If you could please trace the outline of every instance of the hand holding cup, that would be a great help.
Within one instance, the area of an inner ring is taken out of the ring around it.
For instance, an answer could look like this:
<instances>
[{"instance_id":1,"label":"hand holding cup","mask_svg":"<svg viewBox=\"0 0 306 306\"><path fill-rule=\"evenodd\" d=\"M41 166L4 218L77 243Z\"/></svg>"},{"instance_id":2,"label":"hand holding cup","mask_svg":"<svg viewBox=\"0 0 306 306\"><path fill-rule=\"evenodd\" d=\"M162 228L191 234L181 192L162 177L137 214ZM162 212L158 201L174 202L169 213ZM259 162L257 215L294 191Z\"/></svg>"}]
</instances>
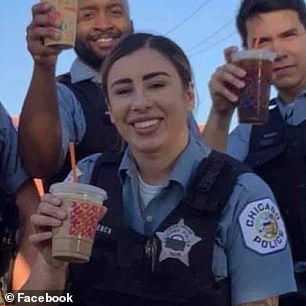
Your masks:
<instances>
[{"instance_id":1,"label":"hand holding cup","mask_svg":"<svg viewBox=\"0 0 306 306\"><path fill-rule=\"evenodd\" d=\"M56 183L51 189L54 194L48 193L43 196L36 214L31 217L31 221L35 229L35 233L29 237L30 241L37 246L47 262L51 265L59 265L58 259L71 262L85 262L89 260L92 246L98 221L104 216L107 210L102 204L106 198L106 194L104 190L94 186L77 183Z\"/></svg>"},{"instance_id":2,"label":"hand holding cup","mask_svg":"<svg viewBox=\"0 0 306 306\"><path fill-rule=\"evenodd\" d=\"M210 94L212 99L213 104L212 108L214 112L219 114L223 116L231 115L238 101L238 91L245 85L243 79L247 73L245 71L236 65L231 62L232 55L237 52L238 52L238 48L234 46L230 46L224 50L224 56L226 63L216 69L210 80L209 85Z\"/></svg>"},{"instance_id":3,"label":"hand holding cup","mask_svg":"<svg viewBox=\"0 0 306 306\"><path fill-rule=\"evenodd\" d=\"M52 241L52 255L54 258L66 261L80 263L89 261L91 256L92 248L95 237L97 225L101 218L105 215L106 209L103 205L103 201L107 199L107 193L102 189L92 185L70 182L52 184L49 191L60 198L62 202L62 206L65 210L67 214L67 218L62 223L59 227L53 228Z\"/></svg>"}]
</instances>

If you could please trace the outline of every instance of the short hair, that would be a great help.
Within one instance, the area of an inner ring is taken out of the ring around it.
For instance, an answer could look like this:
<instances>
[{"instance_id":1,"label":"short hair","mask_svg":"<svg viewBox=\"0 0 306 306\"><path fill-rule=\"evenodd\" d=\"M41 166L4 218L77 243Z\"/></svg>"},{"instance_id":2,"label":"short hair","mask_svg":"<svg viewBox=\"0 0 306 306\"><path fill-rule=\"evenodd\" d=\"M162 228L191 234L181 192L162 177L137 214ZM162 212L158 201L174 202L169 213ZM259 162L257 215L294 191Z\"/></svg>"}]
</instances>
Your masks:
<instances>
[{"instance_id":1,"label":"short hair","mask_svg":"<svg viewBox=\"0 0 306 306\"><path fill-rule=\"evenodd\" d=\"M175 43L171 40L163 36L146 33L136 33L128 35L124 38L117 44L114 47L104 60L102 67L102 88L108 101L109 95L108 97L107 81L110 69L119 59L136 51L143 49L152 49L157 51L171 62L174 66L178 73L184 88L187 88L192 81L192 71L191 66L187 57L181 48Z\"/></svg>"},{"instance_id":2,"label":"short hair","mask_svg":"<svg viewBox=\"0 0 306 306\"><path fill-rule=\"evenodd\" d=\"M306 30L306 6L304 0L242 0L240 5L236 19L236 25L239 33L242 39L243 46L247 46L247 31L246 24L247 20L258 15L259 14L272 12L280 10L286 10L286 9L295 11L298 15L299 19Z\"/></svg>"}]
</instances>

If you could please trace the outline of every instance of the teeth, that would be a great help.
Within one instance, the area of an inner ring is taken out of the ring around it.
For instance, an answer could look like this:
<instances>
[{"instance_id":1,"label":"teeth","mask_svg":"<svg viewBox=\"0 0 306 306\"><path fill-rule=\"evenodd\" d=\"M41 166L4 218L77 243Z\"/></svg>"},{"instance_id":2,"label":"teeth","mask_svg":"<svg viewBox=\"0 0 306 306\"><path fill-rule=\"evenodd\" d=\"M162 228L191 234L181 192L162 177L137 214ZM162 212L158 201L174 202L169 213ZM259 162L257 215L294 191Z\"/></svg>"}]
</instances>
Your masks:
<instances>
[{"instance_id":1,"label":"teeth","mask_svg":"<svg viewBox=\"0 0 306 306\"><path fill-rule=\"evenodd\" d=\"M138 122L134 124L135 128L146 128L154 125L158 123L160 121L156 119L154 119L152 120L140 122Z\"/></svg>"},{"instance_id":2,"label":"teeth","mask_svg":"<svg viewBox=\"0 0 306 306\"><path fill-rule=\"evenodd\" d=\"M100 38L96 41L101 42L103 43L112 41L112 38Z\"/></svg>"}]
</instances>

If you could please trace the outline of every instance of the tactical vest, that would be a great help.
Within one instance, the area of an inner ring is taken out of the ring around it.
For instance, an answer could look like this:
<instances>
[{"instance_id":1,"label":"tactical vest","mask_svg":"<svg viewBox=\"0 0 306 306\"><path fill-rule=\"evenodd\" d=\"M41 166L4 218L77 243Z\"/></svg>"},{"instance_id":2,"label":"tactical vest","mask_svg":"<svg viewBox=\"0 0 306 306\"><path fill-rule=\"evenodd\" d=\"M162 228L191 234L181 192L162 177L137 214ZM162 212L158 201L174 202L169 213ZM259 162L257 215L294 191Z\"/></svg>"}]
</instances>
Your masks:
<instances>
[{"instance_id":1,"label":"tactical vest","mask_svg":"<svg viewBox=\"0 0 306 306\"><path fill-rule=\"evenodd\" d=\"M71 77L69 73L57 77L57 81L67 86L74 94L80 103L83 110L86 123L86 131L82 141L76 146L76 159L77 161L92 154L102 152L107 148L108 149L114 146L120 146L120 139L116 129L111 122L108 112L104 94L99 86L90 80L86 80L74 83L71 83ZM68 153L64 166L59 173L49 180L46 180L45 185L48 187L52 183L62 181L65 179L70 170L70 158Z\"/></svg>"},{"instance_id":2,"label":"tactical vest","mask_svg":"<svg viewBox=\"0 0 306 306\"><path fill-rule=\"evenodd\" d=\"M214 152L201 162L194 179L183 199L176 209L170 213L151 236L144 236L134 231L124 224L121 193L121 187L117 172L120 159L113 154L105 153L97 162L92 177L91 184L102 187L108 192L108 199L105 204L108 208L108 212L98 226L91 261L86 264L71 264L70 269L71 292L79 305L88 305L92 306L105 305L161 306L188 305L228 306L231 304L229 283L228 278L216 283L212 270L212 258L217 226L220 215L234 187L238 175L249 170L242 164L220 153Z\"/></svg>"},{"instance_id":3,"label":"tactical vest","mask_svg":"<svg viewBox=\"0 0 306 306\"><path fill-rule=\"evenodd\" d=\"M269 184L274 193L287 227L288 232L292 249L293 257L295 261L306 261L306 180L306 120L296 126L289 125L284 121L278 108L276 106L270 113L268 124L261 126L253 126L250 138L249 154L245 161L251 168Z\"/></svg>"}]
</instances>

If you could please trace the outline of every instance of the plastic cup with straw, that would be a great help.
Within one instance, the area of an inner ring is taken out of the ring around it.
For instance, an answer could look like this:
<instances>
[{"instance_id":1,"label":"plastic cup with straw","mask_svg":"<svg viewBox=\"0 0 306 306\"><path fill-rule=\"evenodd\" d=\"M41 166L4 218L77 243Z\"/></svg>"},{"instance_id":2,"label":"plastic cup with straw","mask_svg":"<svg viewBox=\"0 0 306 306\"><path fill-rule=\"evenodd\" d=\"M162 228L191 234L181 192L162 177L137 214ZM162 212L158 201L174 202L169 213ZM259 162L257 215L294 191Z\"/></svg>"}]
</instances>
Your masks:
<instances>
[{"instance_id":1,"label":"plastic cup with straw","mask_svg":"<svg viewBox=\"0 0 306 306\"><path fill-rule=\"evenodd\" d=\"M52 255L55 259L71 262L80 263L89 262L91 254L93 242L95 238L97 224L105 212L105 208L102 207L103 203L107 198L106 192L101 188L87 184L77 183L77 172L74 143L70 141L69 146L72 176L72 182L65 182L53 184L50 188L50 192L60 198L62 202L62 206L67 212L67 218L63 221L61 226L53 228L52 243Z\"/></svg>"},{"instance_id":2,"label":"plastic cup with straw","mask_svg":"<svg viewBox=\"0 0 306 306\"><path fill-rule=\"evenodd\" d=\"M239 123L247 123L259 125L267 123L269 114L269 102L273 67L273 62L276 57L275 53L259 48L260 39L257 35L252 49L243 50L233 54L232 61L244 70L246 71L246 77L244 78L245 86L239 92L238 113Z\"/></svg>"}]
</instances>

